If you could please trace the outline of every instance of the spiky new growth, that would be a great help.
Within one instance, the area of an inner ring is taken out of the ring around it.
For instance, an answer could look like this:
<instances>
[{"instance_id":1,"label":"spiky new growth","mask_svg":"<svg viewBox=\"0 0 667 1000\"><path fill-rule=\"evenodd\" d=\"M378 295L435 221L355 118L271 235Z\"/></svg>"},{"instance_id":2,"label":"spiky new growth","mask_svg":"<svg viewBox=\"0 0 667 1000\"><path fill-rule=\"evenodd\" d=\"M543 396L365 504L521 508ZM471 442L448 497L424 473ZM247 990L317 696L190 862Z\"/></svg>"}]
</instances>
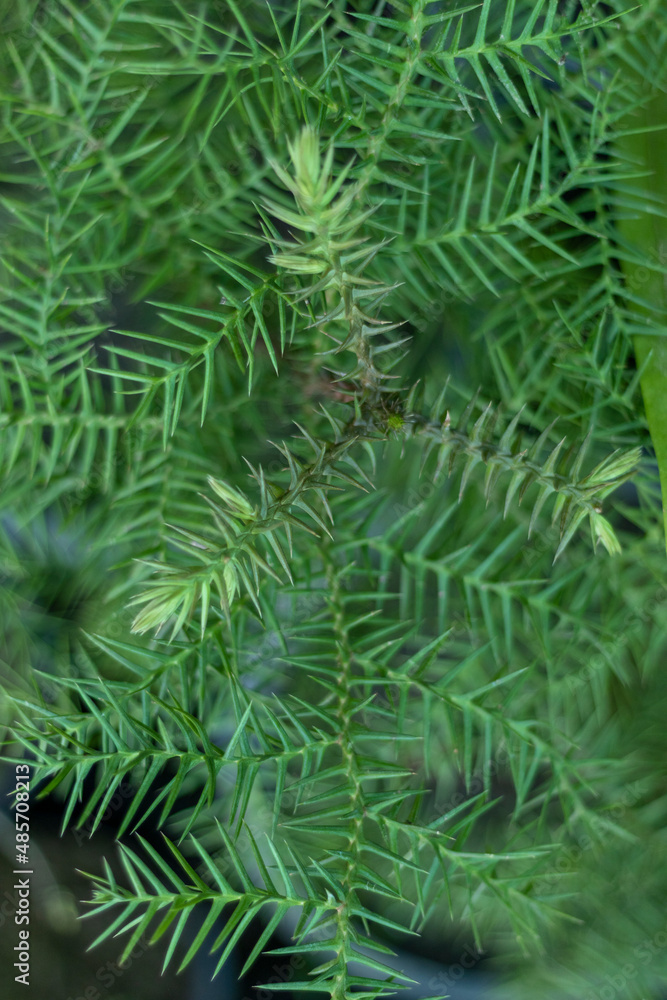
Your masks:
<instances>
[{"instance_id":1,"label":"spiky new growth","mask_svg":"<svg viewBox=\"0 0 667 1000\"><path fill-rule=\"evenodd\" d=\"M147 563L163 575L129 603L145 605L134 620L133 630L140 633L159 628L173 618L172 639L199 608L202 635L206 627L212 590L216 591L228 620L230 605L243 586L261 616L258 594L261 572L278 576L254 542L263 539L266 555L275 554L279 568L291 580L288 559L275 533L282 527L292 553L292 528L311 530L293 511L306 512L318 528L330 534L322 515L333 521L326 493L336 487L331 479L362 485L339 467L345 461L362 477L367 478L350 453L355 445L365 443L368 447L391 436L418 433L439 449L435 478L439 478L447 457L451 473L457 455L466 455L460 497L476 464L486 464L485 492L487 499L502 472L511 472L504 508L506 515L516 493L520 501L532 483L540 485L529 524L529 534L548 496L554 495L553 520L559 519L561 539L555 555L560 555L585 517L589 519L594 545L600 540L609 553L621 552L614 530L602 514L600 500L633 474L640 456L639 450L613 455L579 481L585 446L566 475L557 463L565 440L556 445L542 464L539 460L552 428L548 427L528 450L521 452L514 437L521 414L516 414L497 443L490 438L496 416L489 403L468 435L467 425L475 404L473 398L454 429L449 414L438 420L442 399L437 401L430 420L412 410L414 389L403 407L393 389L391 413L381 395L392 391L382 384L389 377L375 364L375 356L400 345L391 341L374 348L371 338L392 331L401 324L384 323L361 309L357 301L368 298L375 308L393 290L361 274L383 246L366 246L363 238L352 239L371 213L355 208L357 189L344 186L349 167L332 180L333 147L321 161L317 139L311 128L305 128L290 149L294 175L274 164L278 177L296 199L298 214L267 199L266 208L287 224L311 235L298 243L276 240L282 251L271 256L272 263L299 275L315 275L317 280L290 297L295 304L308 299L312 307L322 298L329 311L316 315L311 325L337 340L334 354L348 350L356 354L356 366L340 377L357 390L347 421L327 415L336 435L333 441L300 432L314 453L313 461L305 463L283 443L279 448L290 472L288 487L269 480L262 469L250 469L260 489L260 502L254 508L245 496L209 476L209 484L223 505L208 498L217 537L180 529L173 542L183 551L196 555L200 565L184 568ZM321 513L304 495L312 491L320 502ZM330 329L339 326L346 332L337 339Z\"/></svg>"}]
</instances>

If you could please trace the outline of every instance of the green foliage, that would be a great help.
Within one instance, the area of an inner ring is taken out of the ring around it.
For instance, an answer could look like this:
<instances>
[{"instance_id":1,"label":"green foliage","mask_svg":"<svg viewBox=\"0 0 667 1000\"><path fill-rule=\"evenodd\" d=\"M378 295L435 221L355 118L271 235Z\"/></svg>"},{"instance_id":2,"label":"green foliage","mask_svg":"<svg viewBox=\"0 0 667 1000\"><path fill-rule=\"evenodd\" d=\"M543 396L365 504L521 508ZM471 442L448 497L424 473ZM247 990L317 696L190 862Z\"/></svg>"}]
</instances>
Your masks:
<instances>
[{"instance_id":1,"label":"green foliage","mask_svg":"<svg viewBox=\"0 0 667 1000\"><path fill-rule=\"evenodd\" d=\"M248 969L277 933L305 962L303 980L269 988L319 992L336 1000L393 994L406 982L392 950L406 933L466 942L495 955L516 996L557 989L578 997L662 925L664 794L665 551L652 446L638 391L647 363L632 347L663 335L662 306L628 280L640 267L660 276L665 264L632 220L667 217L632 141L664 79L667 21L663 2L428 2L164 3L159 0L35 4L15 2L3 51L0 213L5 239L0 275L0 593L8 759L29 758L44 793L62 796L64 825L95 833L122 782L132 789L118 832L124 874L92 872L93 906L128 954L143 935L169 938L166 960L184 969L204 945L216 953L218 971L250 923L257 934ZM81 581L60 613L39 584L55 562ZM628 996L647 996L667 964L660 954L632 978ZM140 833L149 819L165 831L162 851ZM621 858L628 879L604 880ZM206 917L191 936L189 918L202 909Z\"/></svg>"}]
</instances>

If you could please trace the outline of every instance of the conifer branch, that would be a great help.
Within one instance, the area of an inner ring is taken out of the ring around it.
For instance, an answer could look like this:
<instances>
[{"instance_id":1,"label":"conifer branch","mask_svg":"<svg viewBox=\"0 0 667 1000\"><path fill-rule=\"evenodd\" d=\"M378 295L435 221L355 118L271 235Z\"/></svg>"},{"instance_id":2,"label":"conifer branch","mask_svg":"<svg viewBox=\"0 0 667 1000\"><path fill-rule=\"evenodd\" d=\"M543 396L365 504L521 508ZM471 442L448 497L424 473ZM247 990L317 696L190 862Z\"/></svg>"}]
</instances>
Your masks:
<instances>
[{"instance_id":1,"label":"conifer branch","mask_svg":"<svg viewBox=\"0 0 667 1000\"><path fill-rule=\"evenodd\" d=\"M631 950L662 930L650 900L667 892L661 872L664 738L664 549L651 438L638 393L649 363L633 364L633 338L661 334L656 303L664 264L657 234L667 209L633 148L651 134L667 47L664 0L439 4L401 0L389 4L209 2L201 7L120 0L107 5L18 3L13 4L4 46L2 220L5 238L0 270L0 662L6 760L27 767L43 792L60 799L63 827L95 836L106 821L121 840L122 868L95 866L93 912L106 922L98 941L121 933L128 953L143 934L168 941L166 962L188 967L213 931L217 973L252 923L247 972L262 952L301 957L304 975L266 988L347 1000L382 997L400 989L405 963L382 940L445 927L493 954L518 996L582 995L618 973L619 954L630 949L637 995L650 995L667 964L656 949L644 970ZM165 851L125 840L148 822L165 830ZM581 527L615 558L592 558ZM559 953L558 970L539 956L546 941ZM553 527L536 540L549 501ZM246 456L253 488L243 486L241 456ZM439 485L460 469L458 489ZM514 945L526 955L514 976Z\"/></svg>"}]
</instances>

